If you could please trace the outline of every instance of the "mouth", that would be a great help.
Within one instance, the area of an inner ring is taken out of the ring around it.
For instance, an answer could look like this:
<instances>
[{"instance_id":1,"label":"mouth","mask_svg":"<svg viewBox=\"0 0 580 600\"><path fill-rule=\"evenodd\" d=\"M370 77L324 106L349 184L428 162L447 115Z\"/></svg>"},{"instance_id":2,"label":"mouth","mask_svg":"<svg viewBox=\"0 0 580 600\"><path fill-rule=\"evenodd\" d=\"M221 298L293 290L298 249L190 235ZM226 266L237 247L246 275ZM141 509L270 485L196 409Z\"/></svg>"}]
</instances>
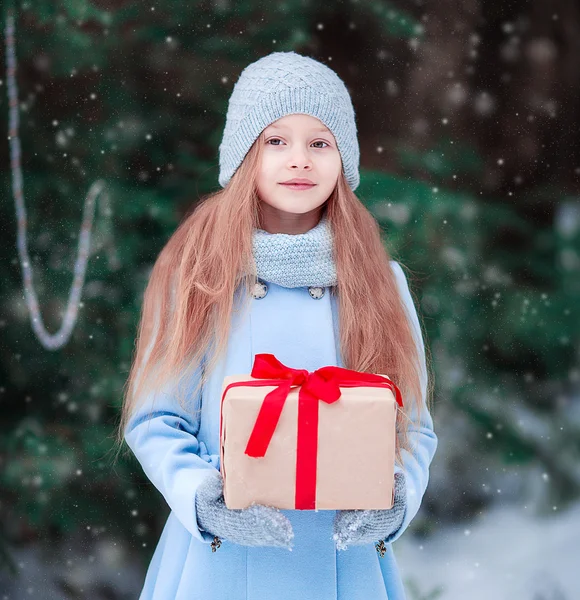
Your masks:
<instances>
[{"instance_id":1,"label":"mouth","mask_svg":"<svg viewBox=\"0 0 580 600\"><path fill-rule=\"evenodd\" d=\"M315 184L306 184L302 183L298 184L294 183L290 184L282 183L279 185L282 185L290 189L297 190L307 190L312 188L315 187Z\"/></svg>"}]
</instances>

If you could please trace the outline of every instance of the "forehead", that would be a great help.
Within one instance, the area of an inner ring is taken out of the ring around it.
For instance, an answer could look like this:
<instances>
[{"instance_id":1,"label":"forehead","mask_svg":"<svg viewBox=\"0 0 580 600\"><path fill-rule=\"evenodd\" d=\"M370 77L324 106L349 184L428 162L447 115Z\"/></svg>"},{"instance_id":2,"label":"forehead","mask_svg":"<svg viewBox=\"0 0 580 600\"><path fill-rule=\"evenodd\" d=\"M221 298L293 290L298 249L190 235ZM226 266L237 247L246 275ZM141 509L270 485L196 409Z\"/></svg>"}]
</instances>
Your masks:
<instances>
[{"instance_id":1,"label":"forehead","mask_svg":"<svg viewBox=\"0 0 580 600\"><path fill-rule=\"evenodd\" d=\"M320 121L312 117L309 120L301 119L299 124L296 119L291 122L279 120L269 125L266 129L270 130L289 131L300 127L306 130L314 132L329 132L330 130Z\"/></svg>"}]
</instances>

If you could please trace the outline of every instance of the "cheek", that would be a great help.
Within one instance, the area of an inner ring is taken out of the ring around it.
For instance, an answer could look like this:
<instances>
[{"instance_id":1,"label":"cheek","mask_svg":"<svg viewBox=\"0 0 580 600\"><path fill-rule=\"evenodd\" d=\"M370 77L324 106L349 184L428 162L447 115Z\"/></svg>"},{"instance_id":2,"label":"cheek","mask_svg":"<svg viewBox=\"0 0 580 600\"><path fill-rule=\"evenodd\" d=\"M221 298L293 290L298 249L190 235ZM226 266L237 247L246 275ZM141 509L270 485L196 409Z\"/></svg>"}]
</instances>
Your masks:
<instances>
[{"instance_id":1,"label":"cheek","mask_svg":"<svg viewBox=\"0 0 580 600\"><path fill-rule=\"evenodd\" d=\"M272 195L275 191L277 179L276 170L271 168L272 167L263 163L258 173L257 183L258 191L266 195Z\"/></svg>"},{"instance_id":2,"label":"cheek","mask_svg":"<svg viewBox=\"0 0 580 600\"><path fill-rule=\"evenodd\" d=\"M268 179L268 171L264 163L262 163L259 170L258 171L257 178L257 182L259 186L263 186L267 183Z\"/></svg>"},{"instance_id":3,"label":"cheek","mask_svg":"<svg viewBox=\"0 0 580 600\"><path fill-rule=\"evenodd\" d=\"M265 182L269 179L271 179L277 167L275 158L267 155L264 155L262 159L260 170L260 176Z\"/></svg>"},{"instance_id":4,"label":"cheek","mask_svg":"<svg viewBox=\"0 0 580 600\"><path fill-rule=\"evenodd\" d=\"M330 176L334 176L338 177L342 168L342 161L338 152L328 156L324 162L324 168L326 173Z\"/></svg>"}]
</instances>

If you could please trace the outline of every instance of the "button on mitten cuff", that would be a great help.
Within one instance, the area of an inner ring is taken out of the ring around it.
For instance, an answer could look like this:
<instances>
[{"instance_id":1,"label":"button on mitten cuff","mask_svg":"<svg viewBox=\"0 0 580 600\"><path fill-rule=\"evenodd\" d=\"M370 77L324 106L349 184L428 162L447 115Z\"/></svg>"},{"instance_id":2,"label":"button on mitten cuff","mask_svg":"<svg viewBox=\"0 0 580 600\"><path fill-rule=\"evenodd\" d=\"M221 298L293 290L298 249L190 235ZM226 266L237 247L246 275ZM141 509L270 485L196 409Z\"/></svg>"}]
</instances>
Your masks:
<instances>
[{"instance_id":1,"label":"button on mitten cuff","mask_svg":"<svg viewBox=\"0 0 580 600\"><path fill-rule=\"evenodd\" d=\"M199 487L196 494L196 501L197 520L199 527L217 537L245 546L269 546L285 548L292 551L294 534L290 521L277 508L256 504L244 509L227 509L223 494L223 479L221 473L217 472L214 476L208 477Z\"/></svg>"},{"instance_id":2,"label":"button on mitten cuff","mask_svg":"<svg viewBox=\"0 0 580 600\"><path fill-rule=\"evenodd\" d=\"M406 484L404 472L397 472L394 477L394 504L391 509L379 510L341 510L336 513L333 526L334 531L333 536L338 550L346 550L348 545L361 545L382 540L388 542L388 538L398 531L403 522L407 505L406 498Z\"/></svg>"}]
</instances>

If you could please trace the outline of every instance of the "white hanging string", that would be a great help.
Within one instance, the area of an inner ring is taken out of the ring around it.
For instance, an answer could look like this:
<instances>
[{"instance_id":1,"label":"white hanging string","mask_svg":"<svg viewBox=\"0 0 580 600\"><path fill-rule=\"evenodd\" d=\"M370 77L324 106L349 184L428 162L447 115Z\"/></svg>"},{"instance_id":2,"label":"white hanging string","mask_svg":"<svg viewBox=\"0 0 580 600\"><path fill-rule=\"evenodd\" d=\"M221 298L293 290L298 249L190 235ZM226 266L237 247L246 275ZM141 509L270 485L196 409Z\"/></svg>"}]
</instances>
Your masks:
<instances>
[{"instance_id":1,"label":"white hanging string","mask_svg":"<svg viewBox=\"0 0 580 600\"><path fill-rule=\"evenodd\" d=\"M17 243L19 258L23 274L25 298L30 316L33 330L45 349L54 350L61 348L68 342L78 317L78 312L85 276L89 253L92 226L95 209L95 200L100 193L100 216L109 222L112 214L109 198L103 180L97 180L91 186L85 200L83 218L79 237L77 258L74 269L74 278L61 328L54 334L50 334L45 328L39 309L38 298L33 284L31 263L27 247L27 221L22 188L22 177L20 147L20 141L18 131L19 120L14 33L14 21L13 10L9 9L7 13L6 30L7 91L9 102L9 136L13 193L15 201L18 228ZM110 268L117 269L119 265L112 242L112 236L108 227L104 238L94 252L104 248L107 254Z\"/></svg>"}]
</instances>

